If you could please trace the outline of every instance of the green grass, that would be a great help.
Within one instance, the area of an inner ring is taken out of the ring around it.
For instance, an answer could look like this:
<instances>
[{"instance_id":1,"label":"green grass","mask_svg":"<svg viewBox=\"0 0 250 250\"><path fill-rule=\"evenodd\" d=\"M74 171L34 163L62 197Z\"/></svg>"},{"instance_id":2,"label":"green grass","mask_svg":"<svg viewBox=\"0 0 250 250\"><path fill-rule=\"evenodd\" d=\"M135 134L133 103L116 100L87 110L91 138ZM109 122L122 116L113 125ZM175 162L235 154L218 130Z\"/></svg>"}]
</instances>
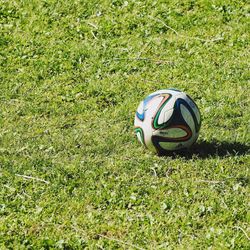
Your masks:
<instances>
[{"instance_id":1,"label":"green grass","mask_svg":"<svg viewBox=\"0 0 250 250\"><path fill-rule=\"evenodd\" d=\"M14 1L0 0L0 249L134 249L138 248L145 249L249 249L250 226L249 201L249 144L250 140L249 125L250 116L249 104L249 6L245 0L233 1L216 0L212 1L131 1L107 0L58 1L50 0ZM168 87L178 88L189 93L195 100L201 110L203 122L198 142L187 154L160 157L151 153L139 145L133 133L133 122L135 111L140 101L151 92Z\"/></svg>"}]
</instances>

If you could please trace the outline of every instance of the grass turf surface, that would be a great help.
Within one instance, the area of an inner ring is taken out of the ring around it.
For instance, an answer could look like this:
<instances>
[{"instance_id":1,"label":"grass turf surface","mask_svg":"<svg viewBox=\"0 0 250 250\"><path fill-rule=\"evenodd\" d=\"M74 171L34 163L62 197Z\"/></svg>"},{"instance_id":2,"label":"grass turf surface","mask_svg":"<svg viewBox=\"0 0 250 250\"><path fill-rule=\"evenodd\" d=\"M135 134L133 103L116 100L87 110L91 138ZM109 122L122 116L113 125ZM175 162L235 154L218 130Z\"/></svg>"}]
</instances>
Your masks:
<instances>
[{"instance_id":1,"label":"grass turf surface","mask_svg":"<svg viewBox=\"0 0 250 250\"><path fill-rule=\"evenodd\" d=\"M0 248L34 249L76 249L85 247L89 249L174 249L200 248L225 249L230 248L245 249L249 247L249 128L249 49L249 6L246 1L51 1L0 1L0 212ZM152 91L170 87L178 88L189 93L196 101L201 111L203 121L198 143L187 154L159 157L142 148L134 137L133 128L134 113L140 101Z\"/></svg>"}]
</instances>

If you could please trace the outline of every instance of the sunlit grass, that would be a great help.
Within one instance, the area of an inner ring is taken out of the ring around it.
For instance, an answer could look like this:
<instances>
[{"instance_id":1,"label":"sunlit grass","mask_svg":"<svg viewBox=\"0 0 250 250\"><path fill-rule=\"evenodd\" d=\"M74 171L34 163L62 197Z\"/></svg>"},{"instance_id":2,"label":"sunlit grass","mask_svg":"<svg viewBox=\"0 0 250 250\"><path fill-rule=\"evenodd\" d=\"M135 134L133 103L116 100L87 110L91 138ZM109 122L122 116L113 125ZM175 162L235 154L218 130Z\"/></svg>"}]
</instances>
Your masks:
<instances>
[{"instance_id":1,"label":"sunlit grass","mask_svg":"<svg viewBox=\"0 0 250 250\"><path fill-rule=\"evenodd\" d=\"M0 1L0 249L35 249L120 249L205 249L210 247L216 249L247 249L249 245L249 151L249 75L247 70L249 57L248 7L245 1L145 1ZM185 154L160 157L150 153L137 142L133 132L134 113L140 101L151 92L168 87L178 88L191 95L198 105L202 114L202 126L198 143Z\"/></svg>"}]
</instances>

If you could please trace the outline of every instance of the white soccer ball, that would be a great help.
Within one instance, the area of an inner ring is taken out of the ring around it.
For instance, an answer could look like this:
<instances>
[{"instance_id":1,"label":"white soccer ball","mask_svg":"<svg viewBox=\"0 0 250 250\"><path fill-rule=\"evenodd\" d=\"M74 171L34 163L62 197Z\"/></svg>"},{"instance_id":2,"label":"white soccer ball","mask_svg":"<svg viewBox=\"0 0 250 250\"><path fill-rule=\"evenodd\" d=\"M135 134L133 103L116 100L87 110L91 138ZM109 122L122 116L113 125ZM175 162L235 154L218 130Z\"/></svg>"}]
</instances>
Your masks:
<instances>
[{"instance_id":1,"label":"white soccer ball","mask_svg":"<svg viewBox=\"0 0 250 250\"><path fill-rule=\"evenodd\" d=\"M135 132L139 141L149 149L160 154L163 154L169 151L173 151L187 148L194 144L198 137L201 124L201 117L199 109L193 100L184 92L174 89L163 89L155 92L146 97L140 104L136 112L134 124L135 126Z\"/></svg>"}]
</instances>

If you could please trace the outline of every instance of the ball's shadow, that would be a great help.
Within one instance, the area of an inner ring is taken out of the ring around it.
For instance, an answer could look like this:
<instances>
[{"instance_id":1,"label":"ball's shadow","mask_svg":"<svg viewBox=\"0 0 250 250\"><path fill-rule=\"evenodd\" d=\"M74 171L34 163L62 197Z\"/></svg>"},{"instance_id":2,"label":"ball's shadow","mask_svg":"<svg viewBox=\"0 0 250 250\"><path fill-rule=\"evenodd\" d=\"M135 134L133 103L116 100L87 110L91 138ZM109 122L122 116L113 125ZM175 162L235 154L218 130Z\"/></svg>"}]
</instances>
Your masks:
<instances>
[{"instance_id":1,"label":"ball's shadow","mask_svg":"<svg viewBox=\"0 0 250 250\"><path fill-rule=\"evenodd\" d=\"M216 141L209 142L205 141L200 141L196 143L192 146L192 147L186 150L179 151L174 153L161 155L162 156L170 156L177 157L179 156L187 158L185 159L190 159L194 157L197 157L203 159L216 156L223 157L241 155L245 155L249 153L250 153L250 146L248 145L237 142L228 142L222 141L224 142Z\"/></svg>"}]
</instances>

